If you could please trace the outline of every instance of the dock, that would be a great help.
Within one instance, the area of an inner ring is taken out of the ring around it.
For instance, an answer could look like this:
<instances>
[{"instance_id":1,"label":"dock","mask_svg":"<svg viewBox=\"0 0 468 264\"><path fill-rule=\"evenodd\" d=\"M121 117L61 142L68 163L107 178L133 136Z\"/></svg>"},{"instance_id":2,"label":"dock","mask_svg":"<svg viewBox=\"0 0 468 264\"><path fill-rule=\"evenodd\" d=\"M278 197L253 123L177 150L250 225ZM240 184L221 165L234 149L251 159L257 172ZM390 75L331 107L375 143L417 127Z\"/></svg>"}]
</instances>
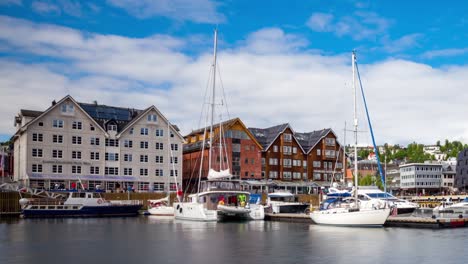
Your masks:
<instances>
[{"instance_id":1,"label":"dock","mask_svg":"<svg viewBox=\"0 0 468 264\"><path fill-rule=\"evenodd\" d=\"M265 220L270 221L277 221L290 222L309 223L314 223L308 214L304 214L284 213L275 213L277 214L270 213L266 213L265 216Z\"/></svg>"},{"instance_id":2,"label":"dock","mask_svg":"<svg viewBox=\"0 0 468 264\"><path fill-rule=\"evenodd\" d=\"M428 228L432 229L451 228L464 227L468 227L468 217L460 218L453 217L451 218L442 218L420 217L407 217L391 216L386 220L385 226L390 227L397 227L420 228Z\"/></svg>"}]
</instances>

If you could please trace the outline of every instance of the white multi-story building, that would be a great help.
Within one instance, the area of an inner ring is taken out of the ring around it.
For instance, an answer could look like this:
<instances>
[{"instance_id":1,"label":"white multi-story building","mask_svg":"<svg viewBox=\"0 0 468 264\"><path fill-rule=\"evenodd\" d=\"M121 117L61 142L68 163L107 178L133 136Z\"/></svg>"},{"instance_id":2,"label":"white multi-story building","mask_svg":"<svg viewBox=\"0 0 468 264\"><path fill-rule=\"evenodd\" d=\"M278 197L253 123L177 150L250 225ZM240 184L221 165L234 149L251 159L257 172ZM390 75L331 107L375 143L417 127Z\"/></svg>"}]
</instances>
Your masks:
<instances>
[{"instance_id":1,"label":"white multi-story building","mask_svg":"<svg viewBox=\"0 0 468 264\"><path fill-rule=\"evenodd\" d=\"M154 105L143 110L77 102L70 96L66 96L58 102L53 101L51 107L44 111L21 110L15 121L17 131L14 136L14 179L28 186L47 189L60 188L72 189L81 186L92 191L98 185L107 190L123 189L130 187L137 191L175 191L177 182L181 186L182 166L182 148L183 138L178 131L159 111Z\"/></svg>"},{"instance_id":2,"label":"white multi-story building","mask_svg":"<svg viewBox=\"0 0 468 264\"><path fill-rule=\"evenodd\" d=\"M440 151L440 146L434 145L423 146L423 151L425 154L429 154L433 156L434 156L435 160L439 161L443 161L448 156Z\"/></svg>"},{"instance_id":3,"label":"white multi-story building","mask_svg":"<svg viewBox=\"0 0 468 264\"><path fill-rule=\"evenodd\" d=\"M442 166L441 164L419 163L409 163L411 164L400 165L400 188L403 190L417 193L421 193L425 194L439 191L441 186Z\"/></svg>"}]
</instances>

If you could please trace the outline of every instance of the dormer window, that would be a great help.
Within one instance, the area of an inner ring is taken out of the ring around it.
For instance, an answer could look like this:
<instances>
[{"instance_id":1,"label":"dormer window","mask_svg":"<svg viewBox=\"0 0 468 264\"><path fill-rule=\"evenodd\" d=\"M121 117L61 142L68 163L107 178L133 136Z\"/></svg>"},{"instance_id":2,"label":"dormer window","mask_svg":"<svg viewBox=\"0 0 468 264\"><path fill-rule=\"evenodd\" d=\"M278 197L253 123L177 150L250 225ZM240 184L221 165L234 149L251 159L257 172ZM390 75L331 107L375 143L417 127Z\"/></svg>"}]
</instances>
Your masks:
<instances>
[{"instance_id":1,"label":"dormer window","mask_svg":"<svg viewBox=\"0 0 468 264\"><path fill-rule=\"evenodd\" d=\"M149 114L147 117L147 121L150 122L157 122L157 115L153 114Z\"/></svg>"},{"instance_id":2,"label":"dormer window","mask_svg":"<svg viewBox=\"0 0 468 264\"><path fill-rule=\"evenodd\" d=\"M107 124L107 130L110 131L117 131L117 125L113 124L109 124L108 126Z\"/></svg>"}]
</instances>

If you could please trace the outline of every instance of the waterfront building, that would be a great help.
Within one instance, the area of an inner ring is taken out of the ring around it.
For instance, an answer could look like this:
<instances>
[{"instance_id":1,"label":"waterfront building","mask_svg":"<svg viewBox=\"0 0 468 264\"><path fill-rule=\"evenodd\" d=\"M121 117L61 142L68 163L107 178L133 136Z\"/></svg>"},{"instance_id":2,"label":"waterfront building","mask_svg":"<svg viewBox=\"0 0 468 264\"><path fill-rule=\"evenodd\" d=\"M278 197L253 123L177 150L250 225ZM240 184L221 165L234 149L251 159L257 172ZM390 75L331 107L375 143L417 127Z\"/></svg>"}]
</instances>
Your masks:
<instances>
[{"instance_id":1,"label":"waterfront building","mask_svg":"<svg viewBox=\"0 0 468 264\"><path fill-rule=\"evenodd\" d=\"M449 193L455 192L454 191L454 187L456 172L456 166L454 165L442 164L442 182L441 188L442 186L443 190Z\"/></svg>"},{"instance_id":2,"label":"waterfront building","mask_svg":"<svg viewBox=\"0 0 468 264\"><path fill-rule=\"evenodd\" d=\"M341 180L343 173L343 150L337 140L335 133L330 129L326 129L305 133L299 133L294 131L289 124L283 124L267 128L248 128L257 139L263 147L262 154L262 175L265 179L287 181L313 181L323 185L329 185L334 174L335 181Z\"/></svg>"},{"instance_id":3,"label":"waterfront building","mask_svg":"<svg viewBox=\"0 0 468 264\"><path fill-rule=\"evenodd\" d=\"M440 147L441 146L435 145L427 145L423 147L423 152L432 156L434 156L434 159L438 161L442 161L446 159L447 155L441 152Z\"/></svg>"},{"instance_id":4,"label":"waterfront building","mask_svg":"<svg viewBox=\"0 0 468 264\"><path fill-rule=\"evenodd\" d=\"M456 175L455 177L454 186L460 191L465 192L468 188L468 148L463 150L458 154L457 163Z\"/></svg>"},{"instance_id":5,"label":"waterfront building","mask_svg":"<svg viewBox=\"0 0 468 264\"><path fill-rule=\"evenodd\" d=\"M426 163L412 163L408 164L400 165L400 188L404 191L410 193L415 193L430 194L440 192L441 185L442 181L442 164Z\"/></svg>"},{"instance_id":6,"label":"waterfront building","mask_svg":"<svg viewBox=\"0 0 468 264\"><path fill-rule=\"evenodd\" d=\"M175 182L173 176L180 176L182 169L182 147L183 139L176 126L172 125L154 105L142 110L102 105L96 103L78 103L69 95L57 102L53 101L51 106L44 111L21 110L15 118L15 124L17 131L13 137L14 147L14 179L28 186L47 189L59 188L72 189L82 186L93 191L99 185L101 189L112 190L132 187L135 191L162 191L175 190ZM182 177L178 177L179 185Z\"/></svg>"},{"instance_id":7,"label":"waterfront building","mask_svg":"<svg viewBox=\"0 0 468 264\"><path fill-rule=\"evenodd\" d=\"M222 164L228 164L231 173L235 179L248 180L258 180L262 179L261 170L261 153L262 147L256 139L239 118L234 118L223 122L213 125L213 142L209 145L209 127L204 134L205 128L203 128L193 131L184 137L186 142L183 147L183 172L184 188L190 192L195 192L199 176L202 153L203 153L203 163L201 173L201 180L206 180L208 173L208 157L210 146L213 146L212 151L212 155L213 169L218 170L225 169ZM224 163L221 161L221 157L219 151L220 139L219 135L220 131L224 134L221 144L225 146L222 153ZM204 152L202 148L204 136L205 134L205 146Z\"/></svg>"}]
</instances>

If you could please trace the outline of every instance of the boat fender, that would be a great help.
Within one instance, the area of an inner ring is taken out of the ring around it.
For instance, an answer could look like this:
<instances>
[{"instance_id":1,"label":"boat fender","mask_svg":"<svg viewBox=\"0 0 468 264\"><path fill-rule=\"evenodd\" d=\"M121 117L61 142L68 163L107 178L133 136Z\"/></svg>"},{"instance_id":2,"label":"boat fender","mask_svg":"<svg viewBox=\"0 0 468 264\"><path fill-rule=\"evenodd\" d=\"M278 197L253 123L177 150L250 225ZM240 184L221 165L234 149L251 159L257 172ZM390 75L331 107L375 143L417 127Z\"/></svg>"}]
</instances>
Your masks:
<instances>
[{"instance_id":1,"label":"boat fender","mask_svg":"<svg viewBox=\"0 0 468 264\"><path fill-rule=\"evenodd\" d=\"M102 199L98 199L97 202L98 204L102 204L103 203Z\"/></svg>"},{"instance_id":2,"label":"boat fender","mask_svg":"<svg viewBox=\"0 0 468 264\"><path fill-rule=\"evenodd\" d=\"M219 201L218 205L224 205L224 201L222 200L220 201Z\"/></svg>"}]
</instances>

